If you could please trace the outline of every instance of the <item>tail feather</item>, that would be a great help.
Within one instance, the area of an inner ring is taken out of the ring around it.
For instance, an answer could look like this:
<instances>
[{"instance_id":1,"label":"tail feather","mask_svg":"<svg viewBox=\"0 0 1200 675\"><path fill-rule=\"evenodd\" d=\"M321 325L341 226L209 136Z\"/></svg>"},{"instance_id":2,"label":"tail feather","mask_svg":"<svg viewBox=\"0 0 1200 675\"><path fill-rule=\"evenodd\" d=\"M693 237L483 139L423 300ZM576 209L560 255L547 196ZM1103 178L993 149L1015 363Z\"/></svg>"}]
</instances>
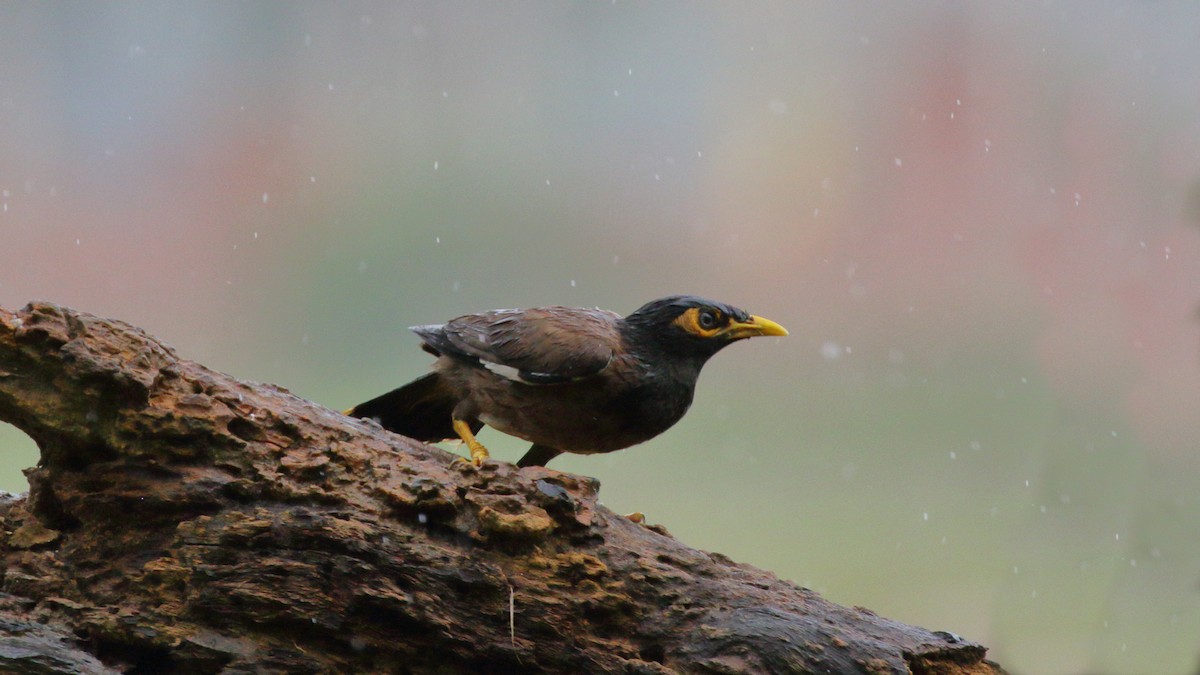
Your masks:
<instances>
[{"instance_id":1,"label":"tail feather","mask_svg":"<svg viewBox=\"0 0 1200 675\"><path fill-rule=\"evenodd\" d=\"M374 419L387 430L422 441L438 441L458 437L452 426L452 413L459 400L437 372L432 372L403 386L354 407L345 412L349 416ZM477 431L481 424L472 421L472 430Z\"/></svg>"}]
</instances>

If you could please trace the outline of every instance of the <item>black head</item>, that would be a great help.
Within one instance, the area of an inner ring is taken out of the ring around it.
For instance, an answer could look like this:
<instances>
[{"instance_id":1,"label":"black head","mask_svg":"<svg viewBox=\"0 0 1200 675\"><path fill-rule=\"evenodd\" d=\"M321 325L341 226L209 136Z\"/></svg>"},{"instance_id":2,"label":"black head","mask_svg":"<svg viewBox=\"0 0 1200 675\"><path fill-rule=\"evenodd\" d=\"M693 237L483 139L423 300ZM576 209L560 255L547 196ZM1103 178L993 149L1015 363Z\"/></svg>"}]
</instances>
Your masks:
<instances>
[{"instance_id":1,"label":"black head","mask_svg":"<svg viewBox=\"0 0 1200 675\"><path fill-rule=\"evenodd\" d=\"M659 299L646 304L625 318L625 323L635 344L648 347L652 345L664 351L703 362L725 346L735 341L751 337L772 335L779 336L788 335L786 329L771 320L749 314L745 310L722 303L694 296L678 295Z\"/></svg>"}]
</instances>

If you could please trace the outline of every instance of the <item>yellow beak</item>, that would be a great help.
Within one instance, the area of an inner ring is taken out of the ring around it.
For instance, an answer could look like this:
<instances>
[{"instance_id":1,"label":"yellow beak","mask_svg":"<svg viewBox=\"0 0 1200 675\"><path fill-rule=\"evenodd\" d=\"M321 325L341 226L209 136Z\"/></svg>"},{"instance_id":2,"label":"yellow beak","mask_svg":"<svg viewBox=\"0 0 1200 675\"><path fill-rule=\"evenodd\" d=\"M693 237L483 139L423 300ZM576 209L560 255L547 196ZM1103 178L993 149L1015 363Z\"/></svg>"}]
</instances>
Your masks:
<instances>
[{"instance_id":1,"label":"yellow beak","mask_svg":"<svg viewBox=\"0 0 1200 675\"><path fill-rule=\"evenodd\" d=\"M787 336L789 331L774 321L758 316L751 316L748 322L732 322L724 332L729 338L734 340L759 336Z\"/></svg>"}]
</instances>

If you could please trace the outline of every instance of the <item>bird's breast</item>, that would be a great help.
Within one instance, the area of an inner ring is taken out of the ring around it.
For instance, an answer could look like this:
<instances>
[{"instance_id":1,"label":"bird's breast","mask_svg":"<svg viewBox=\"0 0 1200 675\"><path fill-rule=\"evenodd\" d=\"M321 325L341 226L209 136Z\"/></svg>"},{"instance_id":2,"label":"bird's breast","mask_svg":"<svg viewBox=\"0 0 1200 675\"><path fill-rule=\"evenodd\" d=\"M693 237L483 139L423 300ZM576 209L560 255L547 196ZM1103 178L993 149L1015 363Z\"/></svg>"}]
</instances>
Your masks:
<instances>
[{"instance_id":1,"label":"bird's breast","mask_svg":"<svg viewBox=\"0 0 1200 675\"><path fill-rule=\"evenodd\" d=\"M628 378L598 377L582 381L553 385L533 385L517 382L483 371L472 378L471 395L479 420L505 433L568 452L587 453L607 452L628 447L655 437L679 421L691 404L695 384L645 376Z\"/></svg>"}]
</instances>

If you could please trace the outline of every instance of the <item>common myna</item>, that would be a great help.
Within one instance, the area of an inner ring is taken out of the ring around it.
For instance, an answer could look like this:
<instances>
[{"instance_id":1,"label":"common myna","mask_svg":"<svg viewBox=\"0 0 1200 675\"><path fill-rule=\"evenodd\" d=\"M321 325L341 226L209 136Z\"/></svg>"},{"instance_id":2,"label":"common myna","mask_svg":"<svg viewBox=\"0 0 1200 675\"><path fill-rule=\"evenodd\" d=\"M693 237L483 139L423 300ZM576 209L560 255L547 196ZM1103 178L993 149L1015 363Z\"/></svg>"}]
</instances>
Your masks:
<instances>
[{"instance_id":1,"label":"common myna","mask_svg":"<svg viewBox=\"0 0 1200 675\"><path fill-rule=\"evenodd\" d=\"M385 429L426 442L460 438L468 444L473 462L480 465L490 454L474 436L484 424L534 443L517 466L542 466L563 452L588 454L615 451L646 441L674 425L689 409L700 370L709 358L733 341L758 336L783 336L789 333L779 324L725 304L691 296L671 296L648 303L625 318L607 310L560 307L497 310L457 317L444 324L411 327L423 339L423 349L438 357L430 374L346 411L351 416L376 419Z\"/></svg>"}]
</instances>

